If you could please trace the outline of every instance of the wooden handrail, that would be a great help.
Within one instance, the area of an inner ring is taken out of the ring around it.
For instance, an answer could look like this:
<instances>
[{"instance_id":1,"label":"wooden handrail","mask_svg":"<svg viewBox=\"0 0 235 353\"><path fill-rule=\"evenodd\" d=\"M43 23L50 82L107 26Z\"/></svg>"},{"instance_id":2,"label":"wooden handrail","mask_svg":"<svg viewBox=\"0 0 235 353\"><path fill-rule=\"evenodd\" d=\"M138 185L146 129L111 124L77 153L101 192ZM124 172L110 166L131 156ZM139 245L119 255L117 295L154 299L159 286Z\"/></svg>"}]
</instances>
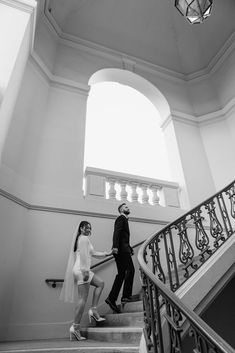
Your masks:
<instances>
[{"instance_id":1,"label":"wooden handrail","mask_svg":"<svg viewBox=\"0 0 235 353\"><path fill-rule=\"evenodd\" d=\"M64 281L64 279L50 278L49 279L45 279L45 281L47 284L51 284L52 287L56 289L57 283L63 283ZM93 269L102 265L114 259L113 254L105 259L91 266L91 269ZM143 241L142 241L131 247L134 248L135 248L143 244L145 242Z\"/></svg>"}]
</instances>

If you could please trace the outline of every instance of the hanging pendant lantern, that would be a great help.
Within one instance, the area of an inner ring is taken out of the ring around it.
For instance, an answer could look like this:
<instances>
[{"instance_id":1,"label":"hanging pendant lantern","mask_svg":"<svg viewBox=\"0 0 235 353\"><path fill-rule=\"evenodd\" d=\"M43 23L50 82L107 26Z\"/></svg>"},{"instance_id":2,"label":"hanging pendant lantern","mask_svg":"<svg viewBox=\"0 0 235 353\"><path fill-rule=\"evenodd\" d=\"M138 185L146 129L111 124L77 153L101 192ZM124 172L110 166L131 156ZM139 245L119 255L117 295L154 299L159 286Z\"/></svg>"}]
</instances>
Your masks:
<instances>
[{"instance_id":1,"label":"hanging pendant lantern","mask_svg":"<svg viewBox=\"0 0 235 353\"><path fill-rule=\"evenodd\" d=\"M175 0L175 6L182 15L187 18L187 19L191 24L195 24L202 23L211 13L213 0Z\"/></svg>"}]
</instances>

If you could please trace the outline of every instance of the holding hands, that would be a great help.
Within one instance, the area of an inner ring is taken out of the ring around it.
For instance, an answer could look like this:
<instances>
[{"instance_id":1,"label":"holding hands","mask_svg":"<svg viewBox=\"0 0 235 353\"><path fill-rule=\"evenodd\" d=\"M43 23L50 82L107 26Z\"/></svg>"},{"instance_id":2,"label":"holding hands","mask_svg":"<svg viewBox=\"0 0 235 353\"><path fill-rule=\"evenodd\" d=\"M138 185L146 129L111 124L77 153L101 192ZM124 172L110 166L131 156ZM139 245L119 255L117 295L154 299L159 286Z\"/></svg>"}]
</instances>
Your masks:
<instances>
[{"instance_id":1,"label":"holding hands","mask_svg":"<svg viewBox=\"0 0 235 353\"><path fill-rule=\"evenodd\" d=\"M105 254L105 256L111 256L113 253L111 249L110 251L106 251Z\"/></svg>"},{"instance_id":2,"label":"holding hands","mask_svg":"<svg viewBox=\"0 0 235 353\"><path fill-rule=\"evenodd\" d=\"M83 271L83 278L84 282L88 281L89 277L89 271Z\"/></svg>"}]
</instances>

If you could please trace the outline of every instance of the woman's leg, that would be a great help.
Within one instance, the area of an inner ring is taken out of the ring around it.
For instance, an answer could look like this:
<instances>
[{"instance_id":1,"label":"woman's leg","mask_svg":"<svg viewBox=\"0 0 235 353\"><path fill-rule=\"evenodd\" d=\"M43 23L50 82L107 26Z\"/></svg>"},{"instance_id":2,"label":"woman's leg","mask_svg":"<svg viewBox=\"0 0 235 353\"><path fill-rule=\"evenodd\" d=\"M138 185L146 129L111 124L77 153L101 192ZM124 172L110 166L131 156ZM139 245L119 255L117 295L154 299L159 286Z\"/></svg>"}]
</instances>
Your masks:
<instances>
[{"instance_id":1,"label":"woman's leg","mask_svg":"<svg viewBox=\"0 0 235 353\"><path fill-rule=\"evenodd\" d=\"M92 305L92 307L97 307L101 293L102 293L104 286L104 281L99 277L98 277L95 273L92 279L90 284L95 287L93 294Z\"/></svg>"},{"instance_id":2,"label":"woman's leg","mask_svg":"<svg viewBox=\"0 0 235 353\"><path fill-rule=\"evenodd\" d=\"M90 283L84 283L86 284L82 284L78 285L78 300L77 305L75 309L75 317L74 322L77 326L78 323L79 325L84 311L85 305L87 301L89 290Z\"/></svg>"}]
</instances>

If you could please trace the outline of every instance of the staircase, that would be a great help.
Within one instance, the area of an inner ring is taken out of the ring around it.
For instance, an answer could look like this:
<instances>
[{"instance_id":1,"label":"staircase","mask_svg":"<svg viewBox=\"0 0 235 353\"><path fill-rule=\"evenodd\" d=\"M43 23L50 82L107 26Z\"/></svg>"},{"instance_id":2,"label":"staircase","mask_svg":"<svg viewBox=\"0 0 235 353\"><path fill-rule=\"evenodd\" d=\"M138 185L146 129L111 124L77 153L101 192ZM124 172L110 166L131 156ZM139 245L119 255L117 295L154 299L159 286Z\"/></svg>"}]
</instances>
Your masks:
<instances>
[{"instance_id":1,"label":"staircase","mask_svg":"<svg viewBox=\"0 0 235 353\"><path fill-rule=\"evenodd\" d=\"M120 306L121 313L119 314L113 313L110 309L105 316L107 321L96 325L93 321L90 326L82 330L82 334L87 337L87 341L69 341L69 339L45 340L13 342L5 342L0 344L0 353L29 353L33 352L42 353L62 353L75 352L94 353L98 352L103 353L135 353L139 352L139 347L143 324L143 306L142 302L138 297L138 300Z\"/></svg>"}]
</instances>

